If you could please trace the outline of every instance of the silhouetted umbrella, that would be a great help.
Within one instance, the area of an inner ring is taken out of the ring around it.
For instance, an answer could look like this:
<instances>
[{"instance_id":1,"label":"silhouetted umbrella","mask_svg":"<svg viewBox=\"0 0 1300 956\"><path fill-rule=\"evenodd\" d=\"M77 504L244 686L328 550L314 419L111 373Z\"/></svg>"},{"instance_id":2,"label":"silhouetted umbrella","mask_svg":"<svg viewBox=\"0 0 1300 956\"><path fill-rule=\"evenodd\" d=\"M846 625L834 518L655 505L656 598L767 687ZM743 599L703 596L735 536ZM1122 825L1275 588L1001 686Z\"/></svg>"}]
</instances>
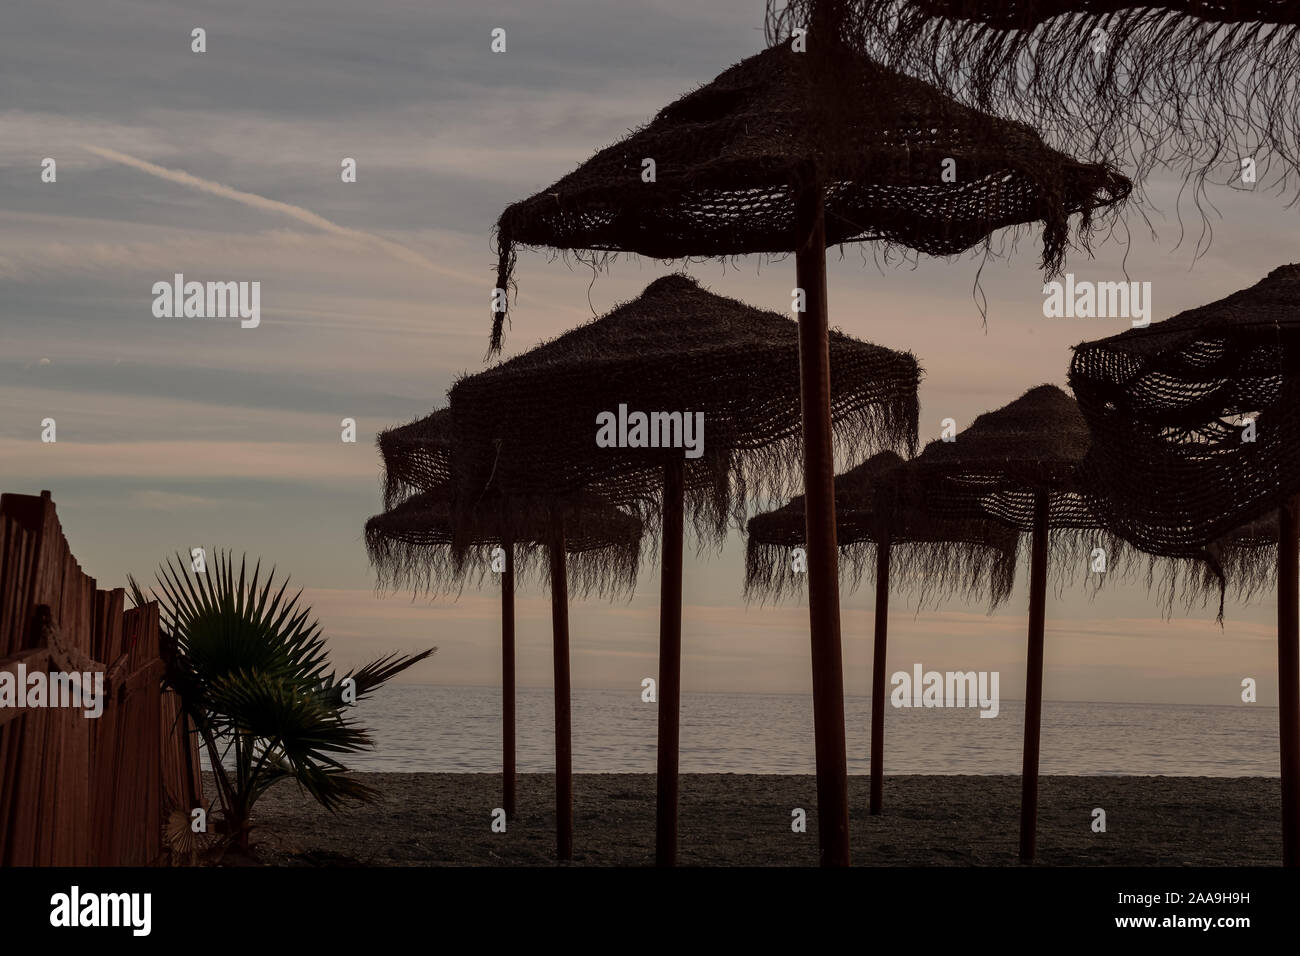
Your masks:
<instances>
[{"instance_id":1,"label":"silhouetted umbrella","mask_svg":"<svg viewBox=\"0 0 1300 956\"><path fill-rule=\"evenodd\" d=\"M384 508L390 509L410 495L431 491L445 485L451 477L451 422L447 409L441 409L408 424L387 429L378 435L376 443L385 466L384 491Z\"/></svg>"},{"instance_id":2,"label":"silhouetted umbrella","mask_svg":"<svg viewBox=\"0 0 1300 956\"><path fill-rule=\"evenodd\" d=\"M847 785L834 513L825 256L826 244L875 240L935 255L956 254L985 242L997 228L1043 221L1043 261L1050 271L1058 267L1070 239L1070 215L1082 214L1080 235L1086 242L1096 210L1114 206L1126 197L1131 184L1108 167L1082 164L1048 148L1031 129L962 107L924 83L904 77L839 47L834 29L820 21L811 25L807 54L788 43L752 56L661 111L654 120L539 193L506 209L498 221L499 291L511 288L516 245L546 246L600 255L622 251L666 259L795 252L797 285L806 299L800 318L800 388L804 434L804 489L809 502L807 541L821 860L828 865L848 864ZM494 316L492 349L500 348L505 304Z\"/></svg>"},{"instance_id":3,"label":"silhouetted umbrella","mask_svg":"<svg viewBox=\"0 0 1300 956\"><path fill-rule=\"evenodd\" d=\"M676 847L683 527L687 508L702 539L722 539L731 518L744 515L747 498L789 494L798 481L800 452L796 321L708 292L684 275L654 280L638 298L589 323L487 371L461 379L449 393L456 431L458 500L469 506L484 493L497 493L510 504L502 530L537 522L550 497L584 490L663 522L660 636L657 859L662 866L674 863ZM833 333L829 337L833 426L847 454L860 457L881 447L915 448L919 370L914 357Z\"/></svg>"},{"instance_id":4,"label":"silhouetted umbrella","mask_svg":"<svg viewBox=\"0 0 1300 956\"><path fill-rule=\"evenodd\" d=\"M383 585L431 591L485 577L497 548L504 549L503 591L510 591L536 571L544 577L549 575L550 521L542 522L529 533L515 522L507 529L493 520L486 500L481 506L474 527L468 529L458 523L450 485L427 492L418 493L366 522L367 550ZM643 521L590 495L576 495L557 505L564 522L568 591L581 594L630 592L634 588L641 554Z\"/></svg>"},{"instance_id":5,"label":"silhouetted umbrella","mask_svg":"<svg viewBox=\"0 0 1300 956\"><path fill-rule=\"evenodd\" d=\"M1300 864L1300 528L1300 265L1280 266L1254 286L1169 319L1076 347L1069 379L1096 439L1083 467L1094 507L1115 533L1154 554L1203 557L1222 565L1213 543L1238 528L1277 512L1278 645L1284 865Z\"/></svg>"},{"instance_id":6,"label":"silhouetted umbrella","mask_svg":"<svg viewBox=\"0 0 1300 956\"><path fill-rule=\"evenodd\" d=\"M634 587L642 543L642 521L590 495L576 494L550 502L567 534L558 541L552 533L556 522L548 513L531 528L516 522L508 529L501 527L499 501L488 495L469 517L458 516L453 506L450 412L444 408L420 420L382 432L378 441L386 466L385 499L387 511L368 520L366 527L367 550L383 584L432 590L462 586L470 578L481 580L493 562L492 550L501 549L503 717L503 802L507 817L514 819L516 799L516 740L514 592L518 577L545 567L551 587L553 627L562 631L564 659L556 661L556 671L566 682L556 689L557 726L563 722L565 734L557 739L557 805L569 803L570 774L558 770L571 764L568 724L567 602L571 583L579 593L630 591Z\"/></svg>"},{"instance_id":7,"label":"silhouetted umbrella","mask_svg":"<svg viewBox=\"0 0 1300 956\"><path fill-rule=\"evenodd\" d=\"M1229 588L1239 602L1245 603L1276 586L1279 545L1279 530L1276 511L1248 522L1206 546L1203 551L1187 559L1183 555L1169 561L1149 554L1148 581L1154 581L1158 574L1164 576L1160 587L1166 594L1167 611L1171 611L1180 594L1189 609L1198 601L1203 605L1213 597L1219 601L1219 621L1223 620L1223 606ZM1086 479L1086 458L1080 469L1081 478Z\"/></svg>"},{"instance_id":8,"label":"silhouetted umbrella","mask_svg":"<svg viewBox=\"0 0 1300 956\"><path fill-rule=\"evenodd\" d=\"M1019 535L1015 529L986 518L943 519L914 509L877 510L875 502L879 481L904 462L893 452L883 452L835 478L837 539L841 556L848 558L855 587L874 556L876 592L872 686L870 813L880 814L883 800L883 732L888 609L890 584L920 590L922 597L934 593L977 599L987 596L993 607L1008 598L1013 584ZM798 496L781 508L755 516L747 523L746 594L779 594L802 583L803 573L795 572L791 549L802 546L806 529L803 496Z\"/></svg>"},{"instance_id":9,"label":"silhouetted umbrella","mask_svg":"<svg viewBox=\"0 0 1300 956\"><path fill-rule=\"evenodd\" d=\"M1222 576L1222 580L1202 563L1202 575L1199 587L1203 593L1219 586L1221 595L1223 585L1232 586L1239 600L1248 601L1258 593L1276 586L1280 535L1278 513L1274 511L1234 529L1229 535L1207 546L1213 563Z\"/></svg>"},{"instance_id":10,"label":"silhouetted umbrella","mask_svg":"<svg viewBox=\"0 0 1300 956\"><path fill-rule=\"evenodd\" d=\"M1075 472L1089 445L1089 431L1075 401L1054 385L1041 385L1000 409L982 414L952 441L930 441L920 456L892 472L883 483L879 507L916 508L952 519L994 518L1032 536L1024 756L1023 761L1020 860L1031 861L1035 850L1045 611L1049 551L1055 542L1059 550L1074 549L1084 540L1099 540L1095 532L1101 525L1080 494ZM1119 544L1102 534L1107 552L1113 556Z\"/></svg>"},{"instance_id":11,"label":"silhouetted umbrella","mask_svg":"<svg viewBox=\"0 0 1300 956\"><path fill-rule=\"evenodd\" d=\"M1240 174L1240 161L1249 156L1266 168L1265 150L1282 162L1286 174L1293 172L1300 153L1300 128L1294 106L1300 87L1300 5L1290 0L977 0L768 0L768 35L775 43L819 13L832 15L842 38L853 47L907 73L935 83L963 101L1026 122L1048 133L1054 144L1087 156L1102 155L1135 162L1142 173L1165 162L1182 166L1188 178L1202 179L1221 161Z\"/></svg>"}]
</instances>

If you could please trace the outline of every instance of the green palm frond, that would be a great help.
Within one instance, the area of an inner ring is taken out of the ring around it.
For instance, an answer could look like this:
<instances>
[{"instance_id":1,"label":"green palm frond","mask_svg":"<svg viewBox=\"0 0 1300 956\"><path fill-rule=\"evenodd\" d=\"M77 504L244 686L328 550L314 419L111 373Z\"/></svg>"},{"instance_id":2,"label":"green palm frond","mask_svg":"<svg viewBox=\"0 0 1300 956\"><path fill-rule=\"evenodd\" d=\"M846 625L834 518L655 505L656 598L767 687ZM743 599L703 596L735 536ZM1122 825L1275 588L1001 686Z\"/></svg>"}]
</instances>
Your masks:
<instances>
[{"instance_id":1,"label":"green palm frond","mask_svg":"<svg viewBox=\"0 0 1300 956\"><path fill-rule=\"evenodd\" d=\"M219 787L222 809L232 832L247 837L251 805L276 781L290 777L325 808L335 810L346 800L369 800L375 792L350 776L340 759L373 746L368 732L344 716L350 706L414 664L432 655L436 647L414 655L392 653L339 677L331 670L320 625L300 602L302 591L289 595L287 577L277 584L275 568L263 577L259 560L249 574L246 559L241 557L237 575L231 553L215 550L205 572L193 572L188 560L179 553L158 568L157 587L147 594L134 577L127 576L131 598L138 606L155 599L160 607L166 685L180 693L183 708L203 741Z\"/></svg>"},{"instance_id":2,"label":"green palm frond","mask_svg":"<svg viewBox=\"0 0 1300 956\"><path fill-rule=\"evenodd\" d=\"M416 655L400 655L393 653L370 663L354 672L349 672L338 679L332 675L326 680L323 690L327 700L335 707L344 706L343 696L347 680L351 679L354 683L355 700L359 701L377 689L397 674L434 653L437 648L432 648Z\"/></svg>"},{"instance_id":3,"label":"green palm frond","mask_svg":"<svg viewBox=\"0 0 1300 956\"><path fill-rule=\"evenodd\" d=\"M282 677L253 673L223 676L213 687L213 703L237 731L258 742L250 751L251 781L260 793L281 777L292 777L328 809L335 809L341 797L357 794L369 795L369 790L339 775L347 772L339 757L369 749L373 745L368 732L341 716L337 707L330 706L318 691Z\"/></svg>"},{"instance_id":4,"label":"green palm frond","mask_svg":"<svg viewBox=\"0 0 1300 956\"><path fill-rule=\"evenodd\" d=\"M310 619L310 609L299 607L301 591L286 599L287 577L275 591L275 569L262 581L259 561L249 579L245 560L241 560L237 583L233 574L233 561L228 553L216 552L207 573L193 573L180 554L160 568L161 603L167 626L177 637L179 651L197 673L209 680L243 669L290 676L303 681L320 681L327 663L324 641L318 624Z\"/></svg>"}]
</instances>

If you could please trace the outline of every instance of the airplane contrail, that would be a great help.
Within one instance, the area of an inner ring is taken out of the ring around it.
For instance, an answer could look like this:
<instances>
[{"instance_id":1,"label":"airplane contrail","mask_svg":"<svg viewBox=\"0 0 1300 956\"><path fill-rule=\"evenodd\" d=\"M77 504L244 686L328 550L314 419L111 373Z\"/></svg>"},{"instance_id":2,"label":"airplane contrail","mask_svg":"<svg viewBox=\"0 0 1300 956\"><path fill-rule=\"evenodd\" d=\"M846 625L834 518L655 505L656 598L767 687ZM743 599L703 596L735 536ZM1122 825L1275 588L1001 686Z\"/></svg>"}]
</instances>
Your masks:
<instances>
[{"instance_id":1,"label":"airplane contrail","mask_svg":"<svg viewBox=\"0 0 1300 956\"><path fill-rule=\"evenodd\" d=\"M111 149L85 144L81 147L100 157L126 165L151 175L185 186L235 201L254 208L281 214L327 233L354 240L383 250L393 257L443 276L478 285L481 281L433 262L417 252L399 243L375 234L340 225L304 208L200 178L182 170L167 168Z\"/></svg>"}]
</instances>

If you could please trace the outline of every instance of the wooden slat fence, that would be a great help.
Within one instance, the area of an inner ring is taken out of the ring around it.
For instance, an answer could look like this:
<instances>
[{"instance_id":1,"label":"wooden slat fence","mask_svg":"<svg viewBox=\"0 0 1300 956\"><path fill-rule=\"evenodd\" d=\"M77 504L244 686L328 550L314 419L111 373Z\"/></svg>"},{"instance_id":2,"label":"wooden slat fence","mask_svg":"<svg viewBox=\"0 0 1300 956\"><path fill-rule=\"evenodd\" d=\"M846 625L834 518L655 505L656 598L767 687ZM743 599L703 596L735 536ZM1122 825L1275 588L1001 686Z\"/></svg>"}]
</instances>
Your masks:
<instances>
[{"instance_id":1,"label":"wooden slat fence","mask_svg":"<svg viewBox=\"0 0 1300 956\"><path fill-rule=\"evenodd\" d=\"M48 492L40 496L0 495L0 671L52 671L103 674L103 715L87 718L83 708L0 708L0 865L151 865L163 860L162 834L166 812L202 806L201 781L195 740L181 723L176 695L160 687L164 666L160 656L158 605L124 610L124 590L99 590L72 555Z\"/></svg>"}]
</instances>

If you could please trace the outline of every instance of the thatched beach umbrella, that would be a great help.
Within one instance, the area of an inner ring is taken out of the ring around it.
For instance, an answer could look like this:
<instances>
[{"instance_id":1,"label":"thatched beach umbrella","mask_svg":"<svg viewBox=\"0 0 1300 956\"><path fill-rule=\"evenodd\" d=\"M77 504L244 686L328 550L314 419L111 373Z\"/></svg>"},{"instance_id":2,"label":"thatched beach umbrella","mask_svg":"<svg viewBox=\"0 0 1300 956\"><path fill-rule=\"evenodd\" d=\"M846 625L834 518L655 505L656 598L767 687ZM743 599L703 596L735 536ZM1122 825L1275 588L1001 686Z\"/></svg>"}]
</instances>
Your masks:
<instances>
[{"instance_id":1,"label":"thatched beach umbrella","mask_svg":"<svg viewBox=\"0 0 1300 956\"><path fill-rule=\"evenodd\" d=\"M1300 127L1294 105L1300 89L1300 3L1288 0L949 0L768 0L768 38L776 43L820 13L830 13L844 41L887 64L940 86L965 102L1025 122L1048 133L1053 144L1086 156L1102 155L1135 163L1142 174L1166 161L1183 167L1185 176L1201 182L1216 163L1231 168L1236 179L1243 159L1252 158L1264 173L1270 157L1283 164L1283 178L1293 172L1300 157Z\"/></svg>"},{"instance_id":2,"label":"thatched beach umbrella","mask_svg":"<svg viewBox=\"0 0 1300 956\"><path fill-rule=\"evenodd\" d=\"M381 586L432 591L481 581L492 567L494 554L499 547L505 552L502 563L503 610L512 620L514 587L530 577L550 578L550 521L529 530L512 521L508 528L493 515L488 498L479 507L476 520L468 526L453 505L454 494L450 484L431 491L416 494L367 521L365 532L368 553L379 575ZM642 548L643 522L636 516L615 507L593 495L574 495L554 505L565 526L566 591L582 595L627 593L634 588Z\"/></svg>"},{"instance_id":3,"label":"thatched beach umbrella","mask_svg":"<svg viewBox=\"0 0 1300 956\"><path fill-rule=\"evenodd\" d=\"M607 253L628 252L664 259L795 252L797 287L802 293L799 363L804 441L804 489L808 502L809 597L821 861L832 866L848 864L847 786L835 531L825 255L826 245L870 240L943 257L984 244L998 228L1043 222L1043 262L1050 272L1058 267L1070 240L1070 216L1081 214L1079 235L1086 241L1097 213L1124 200L1131 185L1107 166L1081 164L1046 147L1030 128L964 108L925 84L902 76L839 47L834 30L821 21L810 24L807 52L789 42L749 58L662 110L654 120L532 197L507 208L498 221L499 291L510 290L518 245L571 249L596 261ZM505 302L494 315L492 349L501 347Z\"/></svg>"},{"instance_id":4,"label":"thatched beach umbrella","mask_svg":"<svg viewBox=\"0 0 1300 956\"><path fill-rule=\"evenodd\" d=\"M464 586L467 581L482 580L492 563L496 547L504 552L500 573L502 606L503 764L503 810L513 820L516 804L515 595L517 580L536 568L549 576L552 594L553 623L563 620L567 656L567 604L570 587L580 593L632 591L639 563L643 522L589 495L578 494L552 503L568 533L558 551L549 519L531 528L516 524L507 530L500 527L499 502L489 495L467 516L454 510L451 477L450 414L445 408L415 422L382 432L378 441L386 466L385 504L388 510L368 520L366 528L367 549L383 586L438 590ZM562 738L557 735L557 766L571 764L568 736L568 690L556 696L557 722L567 728ZM566 657L562 674L569 677Z\"/></svg>"},{"instance_id":5,"label":"thatched beach umbrella","mask_svg":"<svg viewBox=\"0 0 1300 956\"><path fill-rule=\"evenodd\" d=\"M1115 532L1149 553L1202 558L1222 565L1214 543L1242 525L1277 514L1278 662L1284 865L1300 865L1300 265L1280 266L1254 286L1150 326L1077 346L1069 379L1096 439L1083 466L1095 509Z\"/></svg>"},{"instance_id":6,"label":"thatched beach umbrella","mask_svg":"<svg viewBox=\"0 0 1300 956\"><path fill-rule=\"evenodd\" d=\"M988 598L994 607L1010 595L1014 578L1019 533L1000 522L982 518L944 519L916 509L877 510L875 500L881 479L904 462L893 452L883 452L835 478L837 539L841 557L846 559L855 587L874 560L876 590L872 684L870 814L880 814L883 801L883 752L888 608L890 585L919 589L923 601L927 594L960 595L968 599ZM746 561L746 594L780 594L801 584L804 574L794 571L791 550L803 545L806 528L803 496L798 496L782 507L749 519Z\"/></svg>"},{"instance_id":7,"label":"thatched beach umbrella","mask_svg":"<svg viewBox=\"0 0 1300 956\"><path fill-rule=\"evenodd\" d=\"M1147 580L1160 594L1163 590L1166 614L1172 616L1173 607L1180 597L1190 611L1198 602L1203 608L1212 598L1219 602L1218 620L1222 623L1227 593L1231 590L1236 600L1245 604L1276 586L1279 548L1279 529L1276 511L1257 519L1249 521L1209 544L1196 555L1148 555ZM1081 480L1087 481L1086 458L1080 469Z\"/></svg>"},{"instance_id":8,"label":"thatched beach umbrella","mask_svg":"<svg viewBox=\"0 0 1300 956\"><path fill-rule=\"evenodd\" d=\"M790 318L708 292L688 277L677 275L654 280L638 298L589 323L487 371L460 380L450 392L458 452L456 474L461 502L486 493L499 493L522 523L538 520L531 508L543 507L550 496L586 490L662 523L656 859L663 866L675 862L679 734L683 528L688 510L701 540L721 540L731 520L745 514L747 498L787 495L798 485L801 443L797 361L799 328ZM914 448L920 369L911 355L868 344L836 332L828 335L835 434L846 454L859 459L881 447Z\"/></svg>"},{"instance_id":9,"label":"thatched beach umbrella","mask_svg":"<svg viewBox=\"0 0 1300 956\"><path fill-rule=\"evenodd\" d=\"M1002 408L980 415L951 441L930 441L920 456L891 473L882 488L881 502L899 508L913 507L953 519L993 518L1031 536L1028 641L1020 842L1020 859L1031 861L1035 851L1046 593L1050 549L1055 545L1063 551L1095 537L1101 525L1079 492L1075 470L1090 446L1088 428L1074 400L1055 385L1041 385ZM1107 550L1113 554L1116 545L1105 536Z\"/></svg>"},{"instance_id":10,"label":"thatched beach umbrella","mask_svg":"<svg viewBox=\"0 0 1300 956\"><path fill-rule=\"evenodd\" d=\"M376 443L385 467L383 498L385 509L389 509L414 494L429 492L442 487L450 480L452 449L451 421L448 410L443 408L413 422L385 430L377 436Z\"/></svg>"}]
</instances>

